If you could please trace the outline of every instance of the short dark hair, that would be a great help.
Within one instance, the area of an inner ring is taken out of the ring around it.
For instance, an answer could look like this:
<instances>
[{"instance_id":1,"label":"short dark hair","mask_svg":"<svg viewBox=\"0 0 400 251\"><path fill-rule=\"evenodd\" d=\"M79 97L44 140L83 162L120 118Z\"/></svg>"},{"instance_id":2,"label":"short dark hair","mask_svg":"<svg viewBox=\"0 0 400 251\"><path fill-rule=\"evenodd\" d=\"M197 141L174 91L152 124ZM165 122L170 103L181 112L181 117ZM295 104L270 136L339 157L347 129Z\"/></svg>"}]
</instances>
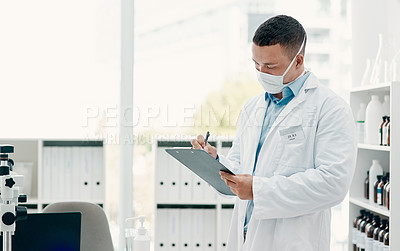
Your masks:
<instances>
[{"instance_id":1,"label":"short dark hair","mask_svg":"<svg viewBox=\"0 0 400 251\"><path fill-rule=\"evenodd\" d=\"M300 48L300 47L304 39L304 45L302 51L300 52L304 57L305 53L306 42L307 38L306 33L303 27L297 20L292 17L284 15L279 15L271 18L267 20L258 27L254 35L253 39L253 43L258 46L269 46L279 44L286 50L287 54L290 58L294 57Z\"/></svg>"}]
</instances>

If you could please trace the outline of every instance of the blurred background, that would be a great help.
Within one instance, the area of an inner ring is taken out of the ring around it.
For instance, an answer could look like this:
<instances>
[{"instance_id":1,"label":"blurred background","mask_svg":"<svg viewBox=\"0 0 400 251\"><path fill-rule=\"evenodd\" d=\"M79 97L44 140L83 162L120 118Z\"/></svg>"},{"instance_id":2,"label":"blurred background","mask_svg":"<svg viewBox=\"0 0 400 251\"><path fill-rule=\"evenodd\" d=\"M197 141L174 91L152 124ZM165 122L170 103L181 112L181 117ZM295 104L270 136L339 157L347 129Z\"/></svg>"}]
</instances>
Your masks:
<instances>
[{"instance_id":1,"label":"blurred background","mask_svg":"<svg viewBox=\"0 0 400 251\"><path fill-rule=\"evenodd\" d=\"M351 45L352 41L350 0L221 0L217 1L171 0L135 0L134 35L134 137L128 140L134 144L133 168L134 192L134 210L136 215L143 214L148 218L148 228L152 228L154 213L154 156L152 149L155 139L171 139L188 141L196 135L211 131L215 136L230 137L234 135L239 111L246 100L262 91L257 81L254 67L251 57L251 41L255 30L262 22L277 14L291 15L302 23L308 35L305 60L305 66L315 73L323 84L330 88L347 100L351 82L352 59ZM119 131L121 51L121 1L107 0L34 0L2 1L0 5L1 38L0 43L0 74L2 118L0 138L76 138L104 140L106 175L105 209L110 222L114 243L118 249L119 161ZM332 209L332 250L348 250L348 200Z\"/></svg>"}]
</instances>

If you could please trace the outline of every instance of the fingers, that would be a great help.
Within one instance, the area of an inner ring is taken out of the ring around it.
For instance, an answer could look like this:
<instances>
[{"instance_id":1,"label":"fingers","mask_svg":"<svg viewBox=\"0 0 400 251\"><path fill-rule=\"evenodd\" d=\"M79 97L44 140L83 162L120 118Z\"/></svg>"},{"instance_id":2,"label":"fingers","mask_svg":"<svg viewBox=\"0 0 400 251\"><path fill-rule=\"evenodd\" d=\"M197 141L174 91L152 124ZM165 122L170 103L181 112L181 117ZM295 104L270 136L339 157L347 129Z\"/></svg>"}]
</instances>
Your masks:
<instances>
[{"instance_id":1,"label":"fingers","mask_svg":"<svg viewBox=\"0 0 400 251\"><path fill-rule=\"evenodd\" d=\"M203 149L205 146L204 142L204 138L203 135L199 135L198 134L197 139L192 139L191 142L193 148L198 149Z\"/></svg>"},{"instance_id":2,"label":"fingers","mask_svg":"<svg viewBox=\"0 0 400 251\"><path fill-rule=\"evenodd\" d=\"M234 188L236 184L228 180L224 180L227 186L231 187L229 188Z\"/></svg>"},{"instance_id":3,"label":"fingers","mask_svg":"<svg viewBox=\"0 0 400 251\"><path fill-rule=\"evenodd\" d=\"M225 172L221 171L220 170L221 179L225 180L223 181L228 181L233 184L236 184L237 182L237 180L235 176Z\"/></svg>"},{"instance_id":4,"label":"fingers","mask_svg":"<svg viewBox=\"0 0 400 251\"><path fill-rule=\"evenodd\" d=\"M208 143L207 142L207 146L204 147L204 150L212 156L212 157L217 158L217 152L216 148L212 146Z\"/></svg>"},{"instance_id":5,"label":"fingers","mask_svg":"<svg viewBox=\"0 0 400 251\"><path fill-rule=\"evenodd\" d=\"M191 142L191 143L193 147L193 148L198 149L202 149L202 147L196 139L192 139Z\"/></svg>"},{"instance_id":6,"label":"fingers","mask_svg":"<svg viewBox=\"0 0 400 251\"><path fill-rule=\"evenodd\" d=\"M202 146L203 149L205 146L205 140L203 135L198 135L197 138L198 143Z\"/></svg>"}]
</instances>

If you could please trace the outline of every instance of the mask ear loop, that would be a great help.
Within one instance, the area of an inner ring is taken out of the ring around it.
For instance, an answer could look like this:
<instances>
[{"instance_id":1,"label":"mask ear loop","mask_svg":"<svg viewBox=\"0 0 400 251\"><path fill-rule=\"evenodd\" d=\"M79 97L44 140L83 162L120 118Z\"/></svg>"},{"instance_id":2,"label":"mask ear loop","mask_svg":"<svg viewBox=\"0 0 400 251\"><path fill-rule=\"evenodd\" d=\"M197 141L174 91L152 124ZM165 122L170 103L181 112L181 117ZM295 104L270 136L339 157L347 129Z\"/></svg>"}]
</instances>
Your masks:
<instances>
[{"instance_id":1,"label":"mask ear loop","mask_svg":"<svg viewBox=\"0 0 400 251\"><path fill-rule=\"evenodd\" d=\"M303 48L305 40L305 36L304 38L300 48L290 64L282 76L285 76L286 74L289 70L293 64L297 56L298 54L299 56L299 54Z\"/></svg>"}]
</instances>

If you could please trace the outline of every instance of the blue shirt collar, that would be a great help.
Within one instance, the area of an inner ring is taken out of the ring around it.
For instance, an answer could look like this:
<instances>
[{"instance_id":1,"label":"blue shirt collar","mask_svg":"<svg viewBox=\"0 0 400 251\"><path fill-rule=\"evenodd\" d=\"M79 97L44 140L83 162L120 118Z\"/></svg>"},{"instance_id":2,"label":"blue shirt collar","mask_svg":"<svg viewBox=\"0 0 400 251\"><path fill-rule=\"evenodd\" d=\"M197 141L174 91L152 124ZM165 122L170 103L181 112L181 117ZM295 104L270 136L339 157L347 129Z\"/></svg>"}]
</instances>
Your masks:
<instances>
[{"instance_id":1,"label":"blue shirt collar","mask_svg":"<svg viewBox=\"0 0 400 251\"><path fill-rule=\"evenodd\" d=\"M289 102L293 96L297 96L299 93L306 80L310 74L310 72L306 72L304 75L292 82L288 84L283 88L282 93L282 99L280 100L271 94L267 92L265 94L265 99L267 102L269 98L272 101L277 104L282 103L280 102L287 104L288 102L283 102L289 98L290 98Z\"/></svg>"}]
</instances>

